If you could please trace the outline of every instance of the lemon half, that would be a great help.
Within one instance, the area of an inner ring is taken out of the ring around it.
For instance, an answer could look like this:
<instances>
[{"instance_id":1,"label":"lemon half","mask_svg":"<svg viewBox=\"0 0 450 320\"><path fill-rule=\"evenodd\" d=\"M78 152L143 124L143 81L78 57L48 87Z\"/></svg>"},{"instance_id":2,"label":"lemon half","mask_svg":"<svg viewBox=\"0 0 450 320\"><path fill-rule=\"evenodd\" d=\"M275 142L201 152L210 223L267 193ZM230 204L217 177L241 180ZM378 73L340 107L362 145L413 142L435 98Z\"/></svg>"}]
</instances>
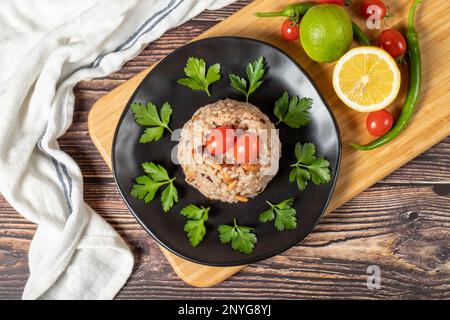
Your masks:
<instances>
[{"instance_id":1,"label":"lemon half","mask_svg":"<svg viewBox=\"0 0 450 320\"><path fill-rule=\"evenodd\" d=\"M401 81L401 74L395 61L387 52L380 48L376 47L367 46L352 49L342 56L335 66L333 76L333 86L336 93L339 97L346 105L355 110L361 112L371 112L380 110L385 108L392 103L399 93Z\"/></svg>"}]
</instances>

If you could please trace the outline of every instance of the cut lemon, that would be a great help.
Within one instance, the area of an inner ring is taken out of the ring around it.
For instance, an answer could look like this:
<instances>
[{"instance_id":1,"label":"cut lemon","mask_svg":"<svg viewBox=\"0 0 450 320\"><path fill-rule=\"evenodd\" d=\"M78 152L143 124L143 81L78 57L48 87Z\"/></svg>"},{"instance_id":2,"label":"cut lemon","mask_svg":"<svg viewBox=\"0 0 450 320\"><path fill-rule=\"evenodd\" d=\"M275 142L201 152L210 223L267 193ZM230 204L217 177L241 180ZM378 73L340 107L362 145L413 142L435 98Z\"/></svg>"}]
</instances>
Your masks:
<instances>
[{"instance_id":1,"label":"cut lemon","mask_svg":"<svg viewBox=\"0 0 450 320\"><path fill-rule=\"evenodd\" d=\"M371 112L380 110L385 108L392 103L399 93L401 81L401 75L396 63L392 57L387 52L380 48L367 46L355 48L347 52L337 63L334 69L333 78L333 85L336 93L339 97L346 105L355 110L361 112Z\"/></svg>"}]
</instances>

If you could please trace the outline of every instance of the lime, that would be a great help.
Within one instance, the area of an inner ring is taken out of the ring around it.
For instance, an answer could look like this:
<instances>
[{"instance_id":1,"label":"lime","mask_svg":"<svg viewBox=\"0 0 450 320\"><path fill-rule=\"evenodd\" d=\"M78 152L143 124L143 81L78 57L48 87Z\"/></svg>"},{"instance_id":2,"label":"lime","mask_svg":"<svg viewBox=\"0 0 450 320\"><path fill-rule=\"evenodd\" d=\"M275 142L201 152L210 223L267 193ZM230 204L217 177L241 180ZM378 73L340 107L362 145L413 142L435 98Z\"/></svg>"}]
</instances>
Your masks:
<instances>
[{"instance_id":1,"label":"lime","mask_svg":"<svg viewBox=\"0 0 450 320\"><path fill-rule=\"evenodd\" d=\"M342 7L334 4L324 4L315 6L308 10L301 21L300 30L300 37L301 43L305 51L310 58L318 62L330 62L338 60L343 54L347 52L351 45L353 37L352 23L350 17Z\"/></svg>"}]
</instances>

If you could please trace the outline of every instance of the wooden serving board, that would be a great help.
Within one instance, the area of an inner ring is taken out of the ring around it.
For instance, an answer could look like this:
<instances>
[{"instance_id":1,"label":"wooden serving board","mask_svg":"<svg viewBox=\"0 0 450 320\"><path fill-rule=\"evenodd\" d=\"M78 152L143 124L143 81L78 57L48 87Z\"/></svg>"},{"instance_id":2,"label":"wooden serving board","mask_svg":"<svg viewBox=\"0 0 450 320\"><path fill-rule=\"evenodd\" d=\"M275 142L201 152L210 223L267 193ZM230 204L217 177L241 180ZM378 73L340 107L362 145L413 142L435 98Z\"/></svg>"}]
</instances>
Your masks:
<instances>
[{"instance_id":1,"label":"wooden serving board","mask_svg":"<svg viewBox=\"0 0 450 320\"><path fill-rule=\"evenodd\" d=\"M419 33L422 52L423 68L423 86L421 98L413 119L406 130L390 144L369 152L357 151L348 146L350 142L368 143L372 138L365 131L365 114L355 112L344 106L334 93L331 80L334 64L319 64L310 60L296 42L288 43L279 38L279 27L284 18L259 19L252 16L255 11L274 11L294 2L287 0L256 0L238 12L201 35L199 38L216 36L237 35L258 39L272 44L282 49L301 64L312 77L332 109L341 130L343 145L343 154L340 174L335 191L327 213L341 205L446 137L450 134L450 110L447 99L450 64L446 54L450 49L450 39L448 35L448 25L442 18L442 13L450 11L450 1L426 1L420 6L416 19L416 27ZM116 88L96 102L89 114L88 124L91 138L108 165L111 169L111 149L113 136L118 120L130 97L144 77L151 71L151 67ZM210 267L189 262L162 248L164 254L180 278L188 284L201 287L212 286L223 281L245 267ZM389 22L390 26L405 30L408 10L412 0L391 1L391 10L396 14ZM400 95L390 109L396 116L399 112L406 92L407 68L402 66L403 87ZM353 1L353 5L348 9L352 17L357 17L360 1ZM355 18L356 22L365 29L363 20ZM368 33L374 38L380 31L375 30Z\"/></svg>"}]
</instances>

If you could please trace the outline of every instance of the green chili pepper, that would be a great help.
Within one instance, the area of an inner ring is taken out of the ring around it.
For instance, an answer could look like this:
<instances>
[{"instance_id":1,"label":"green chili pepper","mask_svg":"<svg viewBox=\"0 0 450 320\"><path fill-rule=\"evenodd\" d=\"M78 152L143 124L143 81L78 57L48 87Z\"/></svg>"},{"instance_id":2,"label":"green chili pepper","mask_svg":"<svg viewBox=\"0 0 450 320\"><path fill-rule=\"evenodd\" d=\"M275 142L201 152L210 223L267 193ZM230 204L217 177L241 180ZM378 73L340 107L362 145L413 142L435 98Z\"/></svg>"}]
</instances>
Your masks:
<instances>
[{"instance_id":1,"label":"green chili pepper","mask_svg":"<svg viewBox=\"0 0 450 320\"><path fill-rule=\"evenodd\" d=\"M300 16L303 16L309 9L315 5L314 3L300 3L298 4L292 4L286 7L284 10L276 12L259 12L255 13L255 16L260 17L279 17L281 16L293 18Z\"/></svg>"},{"instance_id":2,"label":"green chili pepper","mask_svg":"<svg viewBox=\"0 0 450 320\"><path fill-rule=\"evenodd\" d=\"M353 34L355 39L360 43L365 46L369 46L371 45L371 41L370 40L360 27L354 22L352 21Z\"/></svg>"},{"instance_id":3,"label":"green chili pepper","mask_svg":"<svg viewBox=\"0 0 450 320\"><path fill-rule=\"evenodd\" d=\"M355 148L361 150L372 150L386 144L391 141L400 134L400 133L407 125L411 118L419 98L421 86L421 76L422 72L421 67L421 59L418 35L414 27L414 20L417 7L422 0L415 0L409 12L408 27L407 33L406 35L408 48L410 72L408 92L406 98L401 114L396 123L390 131L383 136L366 145L350 144Z\"/></svg>"},{"instance_id":4,"label":"green chili pepper","mask_svg":"<svg viewBox=\"0 0 450 320\"><path fill-rule=\"evenodd\" d=\"M284 10L276 12L259 12L255 13L255 16L260 17L289 17L294 21L298 21L301 16L305 15L307 11L311 8L317 4L314 3L301 3L297 4L288 5ZM370 45L370 40L360 28L357 24L352 21L353 32L355 39L363 45Z\"/></svg>"}]
</instances>

